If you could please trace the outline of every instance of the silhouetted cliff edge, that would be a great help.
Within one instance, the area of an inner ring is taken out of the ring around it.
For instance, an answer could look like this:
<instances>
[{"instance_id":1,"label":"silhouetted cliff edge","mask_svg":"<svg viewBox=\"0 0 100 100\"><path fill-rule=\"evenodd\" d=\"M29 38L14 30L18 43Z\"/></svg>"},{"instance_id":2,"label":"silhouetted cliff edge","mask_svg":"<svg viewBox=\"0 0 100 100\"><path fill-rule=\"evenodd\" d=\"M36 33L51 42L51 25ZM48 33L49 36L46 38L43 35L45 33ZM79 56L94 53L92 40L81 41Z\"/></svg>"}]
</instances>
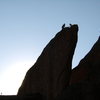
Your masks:
<instances>
[{"instance_id":1,"label":"silhouetted cliff edge","mask_svg":"<svg viewBox=\"0 0 100 100\"><path fill-rule=\"evenodd\" d=\"M72 70L72 72L69 83L70 85L67 87L65 89L57 98L56 100L99 100L100 98L100 93L99 95L100 91L100 36L99 38L90 51L80 62L78 66Z\"/></svg>"},{"instance_id":2,"label":"silhouetted cliff edge","mask_svg":"<svg viewBox=\"0 0 100 100\"><path fill-rule=\"evenodd\" d=\"M20 88L19 87L18 95L14 96L0 96L0 100L98 100L100 99L99 95L100 91L100 36L99 38L94 45L90 51L80 62L78 66L76 66L72 71L72 60L77 42L78 35L77 37L78 29L78 25L70 25L69 27L65 27L65 24L64 24L61 31L57 33L57 34L48 44L44 49L42 53L39 57L34 65L28 70Z\"/></svg>"},{"instance_id":3,"label":"silhouetted cliff edge","mask_svg":"<svg viewBox=\"0 0 100 100\"><path fill-rule=\"evenodd\" d=\"M39 57L35 64L29 69L21 86L18 92L18 95L31 95L35 93L37 93L41 94L47 98L47 100L52 100L58 96L63 90L66 86L68 86L70 78L72 65L72 59L75 49L77 41L77 37L78 27L77 25L72 25L69 27L65 27L65 25L63 25L62 28L63 29L59 32L57 34L48 44L44 49L42 53Z\"/></svg>"}]
</instances>

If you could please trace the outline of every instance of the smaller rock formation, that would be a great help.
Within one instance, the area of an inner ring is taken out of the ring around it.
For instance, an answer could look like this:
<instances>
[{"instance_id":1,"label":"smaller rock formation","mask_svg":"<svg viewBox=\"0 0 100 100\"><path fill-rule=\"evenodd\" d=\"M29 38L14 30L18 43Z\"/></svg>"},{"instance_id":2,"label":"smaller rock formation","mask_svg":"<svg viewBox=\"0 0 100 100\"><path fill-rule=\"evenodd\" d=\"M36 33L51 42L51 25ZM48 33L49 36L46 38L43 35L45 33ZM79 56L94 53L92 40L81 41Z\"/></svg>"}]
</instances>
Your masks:
<instances>
[{"instance_id":1,"label":"smaller rock formation","mask_svg":"<svg viewBox=\"0 0 100 100\"><path fill-rule=\"evenodd\" d=\"M97 42L96 42L89 53L82 59L77 67L72 70L72 73L70 81L70 85L73 84L84 81L87 81L85 80L95 82L98 80L98 83L100 81L99 77L100 77L99 71L100 69L99 65L100 67L100 36Z\"/></svg>"},{"instance_id":2,"label":"smaller rock formation","mask_svg":"<svg viewBox=\"0 0 100 100\"><path fill-rule=\"evenodd\" d=\"M99 95L100 91L100 36L97 42L96 42L88 54L82 59L77 67L72 70L72 74L70 79L70 83L69 87L66 87L64 91L58 96L56 100L99 100L100 98L100 93Z\"/></svg>"},{"instance_id":3,"label":"smaller rock formation","mask_svg":"<svg viewBox=\"0 0 100 100\"><path fill-rule=\"evenodd\" d=\"M57 95L61 93L66 86L68 86L71 72L72 63L72 59L76 45L77 41L78 26L76 25L72 25L69 27L65 27L65 25L63 25L62 30L59 32L57 34L49 43L44 49L42 53L39 57L34 65L30 68L26 74L25 79L24 79L22 84L18 92L18 96L25 95L32 95L36 93L39 93L47 97L47 100L53 100Z\"/></svg>"}]
</instances>

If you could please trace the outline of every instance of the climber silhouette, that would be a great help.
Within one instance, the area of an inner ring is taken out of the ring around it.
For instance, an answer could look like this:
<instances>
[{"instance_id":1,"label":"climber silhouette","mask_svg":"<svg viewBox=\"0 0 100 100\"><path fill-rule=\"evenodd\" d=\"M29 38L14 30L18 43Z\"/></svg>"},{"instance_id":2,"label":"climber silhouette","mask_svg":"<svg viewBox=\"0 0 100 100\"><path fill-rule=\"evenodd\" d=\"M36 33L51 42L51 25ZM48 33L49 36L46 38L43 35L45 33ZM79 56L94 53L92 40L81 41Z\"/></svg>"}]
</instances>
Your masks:
<instances>
[{"instance_id":1,"label":"climber silhouette","mask_svg":"<svg viewBox=\"0 0 100 100\"><path fill-rule=\"evenodd\" d=\"M66 28L65 27L65 22L62 26L62 29Z\"/></svg>"},{"instance_id":2,"label":"climber silhouette","mask_svg":"<svg viewBox=\"0 0 100 100\"><path fill-rule=\"evenodd\" d=\"M71 28L72 25L73 24L69 24Z\"/></svg>"}]
</instances>

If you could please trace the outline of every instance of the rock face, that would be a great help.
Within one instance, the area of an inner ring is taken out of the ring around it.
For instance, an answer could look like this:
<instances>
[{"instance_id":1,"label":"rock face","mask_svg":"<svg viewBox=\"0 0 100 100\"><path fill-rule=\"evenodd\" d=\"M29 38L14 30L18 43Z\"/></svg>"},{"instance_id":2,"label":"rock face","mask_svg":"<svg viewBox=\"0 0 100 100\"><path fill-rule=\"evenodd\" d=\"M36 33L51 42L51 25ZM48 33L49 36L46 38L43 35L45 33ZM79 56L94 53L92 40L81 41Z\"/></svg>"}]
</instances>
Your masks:
<instances>
[{"instance_id":1,"label":"rock face","mask_svg":"<svg viewBox=\"0 0 100 100\"><path fill-rule=\"evenodd\" d=\"M18 92L18 96L25 95L31 95L35 93L39 93L47 97L47 100L52 100L59 94L60 94L65 87L68 86L71 72L72 63L72 59L76 45L77 41L78 26L76 25L72 25L69 27L65 27L59 32L57 34L49 43L44 49L42 53L39 57L34 65L30 68L26 74L25 79L24 79L22 84Z\"/></svg>"},{"instance_id":2,"label":"rock face","mask_svg":"<svg viewBox=\"0 0 100 100\"><path fill-rule=\"evenodd\" d=\"M59 95L61 96L58 96L56 100L99 100L100 98L100 94L99 96L100 90L100 36L97 42L96 42L88 54L82 59L77 67L72 70L72 72L70 80L69 87L66 87L64 91Z\"/></svg>"},{"instance_id":3,"label":"rock face","mask_svg":"<svg viewBox=\"0 0 100 100\"><path fill-rule=\"evenodd\" d=\"M100 78L99 80L100 76L99 72L100 70L100 36L97 42L96 42L88 54L82 59L77 67L72 70L72 73L70 81L70 85L73 84L85 81L91 81L93 84L93 82L96 83L97 81L100 82Z\"/></svg>"}]
</instances>

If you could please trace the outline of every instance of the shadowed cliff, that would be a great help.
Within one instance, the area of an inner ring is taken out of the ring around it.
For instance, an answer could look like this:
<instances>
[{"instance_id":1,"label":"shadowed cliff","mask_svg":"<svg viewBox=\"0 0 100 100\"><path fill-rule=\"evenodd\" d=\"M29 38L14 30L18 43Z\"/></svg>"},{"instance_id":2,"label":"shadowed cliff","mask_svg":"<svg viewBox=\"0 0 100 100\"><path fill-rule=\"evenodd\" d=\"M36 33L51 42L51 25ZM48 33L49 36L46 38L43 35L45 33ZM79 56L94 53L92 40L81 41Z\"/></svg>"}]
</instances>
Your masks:
<instances>
[{"instance_id":1,"label":"shadowed cliff","mask_svg":"<svg viewBox=\"0 0 100 100\"><path fill-rule=\"evenodd\" d=\"M72 70L72 73L70 79L69 87L66 87L64 91L59 95L61 96L58 96L56 100L99 100L100 98L100 94L99 96L100 90L100 36L99 38L90 51L80 62L78 66Z\"/></svg>"},{"instance_id":2,"label":"shadowed cliff","mask_svg":"<svg viewBox=\"0 0 100 100\"><path fill-rule=\"evenodd\" d=\"M97 82L98 83L99 82L100 84L100 78L99 80L100 74L99 75L100 67L100 36L97 42L96 42L88 54L82 59L77 67L72 70L72 74L70 80L70 85L73 84L85 81L88 81L96 83Z\"/></svg>"},{"instance_id":3,"label":"shadowed cliff","mask_svg":"<svg viewBox=\"0 0 100 100\"><path fill-rule=\"evenodd\" d=\"M99 38L93 46L90 51L80 62L73 70L72 67L72 60L74 53L77 41L78 25L70 25L70 27L65 27L65 24L64 24L61 31L57 33L55 37L50 41L41 54L34 65L28 70L20 88L19 87L18 95L14 96L0 96L0 100L99 100L100 98L100 36Z\"/></svg>"},{"instance_id":4,"label":"shadowed cliff","mask_svg":"<svg viewBox=\"0 0 100 100\"><path fill-rule=\"evenodd\" d=\"M77 25L70 25L70 27L65 27L65 25L63 25L62 28L63 29L59 32L57 34L48 44L44 49L42 53L39 57L34 65L30 68L26 74L25 79L24 79L22 84L20 88L19 87L18 95L31 95L35 93L39 93L47 97L48 100L52 100L53 99L59 94L60 94L65 87L68 86L71 72L72 64L72 59L76 45L77 41L77 37L78 27Z\"/></svg>"}]
</instances>

